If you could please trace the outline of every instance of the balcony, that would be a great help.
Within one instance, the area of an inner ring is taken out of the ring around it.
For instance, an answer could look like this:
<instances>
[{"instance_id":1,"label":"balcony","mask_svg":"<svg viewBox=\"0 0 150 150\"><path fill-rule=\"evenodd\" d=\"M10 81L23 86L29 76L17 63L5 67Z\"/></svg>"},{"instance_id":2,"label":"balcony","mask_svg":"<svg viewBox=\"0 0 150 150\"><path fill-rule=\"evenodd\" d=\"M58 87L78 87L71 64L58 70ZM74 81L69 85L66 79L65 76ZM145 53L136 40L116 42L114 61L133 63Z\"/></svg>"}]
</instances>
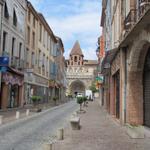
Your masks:
<instances>
[{"instance_id":1,"label":"balcony","mask_svg":"<svg viewBox=\"0 0 150 150\"><path fill-rule=\"evenodd\" d=\"M150 7L150 0L139 0L139 17L143 16L143 15Z\"/></svg>"},{"instance_id":2,"label":"balcony","mask_svg":"<svg viewBox=\"0 0 150 150\"><path fill-rule=\"evenodd\" d=\"M20 70L24 69L24 60L18 60L18 67L16 67Z\"/></svg>"},{"instance_id":3,"label":"balcony","mask_svg":"<svg viewBox=\"0 0 150 150\"><path fill-rule=\"evenodd\" d=\"M125 17L124 26L125 30L128 31L131 29L136 22L137 20L137 16L136 18L137 14L136 16L136 11L137 10L134 9L130 10L130 11L126 18Z\"/></svg>"},{"instance_id":4,"label":"balcony","mask_svg":"<svg viewBox=\"0 0 150 150\"><path fill-rule=\"evenodd\" d=\"M19 61L18 57L12 56L11 61L11 62L10 66L14 68L17 68L18 66L18 59Z\"/></svg>"},{"instance_id":5,"label":"balcony","mask_svg":"<svg viewBox=\"0 0 150 150\"><path fill-rule=\"evenodd\" d=\"M17 58L19 57L14 56L11 58L11 62L10 66L16 69L23 70L24 68L24 60Z\"/></svg>"}]
</instances>

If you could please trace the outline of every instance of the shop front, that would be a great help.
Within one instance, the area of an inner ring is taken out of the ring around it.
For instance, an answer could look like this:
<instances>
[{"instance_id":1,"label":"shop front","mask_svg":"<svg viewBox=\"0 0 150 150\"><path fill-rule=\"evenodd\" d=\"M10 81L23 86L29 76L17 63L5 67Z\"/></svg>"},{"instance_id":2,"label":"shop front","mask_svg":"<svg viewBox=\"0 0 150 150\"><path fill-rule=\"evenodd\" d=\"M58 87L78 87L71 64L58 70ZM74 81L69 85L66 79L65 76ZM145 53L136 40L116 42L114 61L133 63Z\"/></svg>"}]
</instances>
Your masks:
<instances>
[{"instance_id":1,"label":"shop front","mask_svg":"<svg viewBox=\"0 0 150 150\"><path fill-rule=\"evenodd\" d=\"M23 104L23 89L24 75L22 73L12 70L12 72L7 72L2 74L1 92L0 99L1 97L0 108L3 109L12 108L21 107Z\"/></svg>"},{"instance_id":2,"label":"shop front","mask_svg":"<svg viewBox=\"0 0 150 150\"><path fill-rule=\"evenodd\" d=\"M41 103L43 103L48 102L49 98L48 100L49 90L49 84L48 79L42 77L32 72L29 72L25 74L25 98L26 104L32 104L32 100L31 99L32 96L40 96L41 98Z\"/></svg>"}]
</instances>

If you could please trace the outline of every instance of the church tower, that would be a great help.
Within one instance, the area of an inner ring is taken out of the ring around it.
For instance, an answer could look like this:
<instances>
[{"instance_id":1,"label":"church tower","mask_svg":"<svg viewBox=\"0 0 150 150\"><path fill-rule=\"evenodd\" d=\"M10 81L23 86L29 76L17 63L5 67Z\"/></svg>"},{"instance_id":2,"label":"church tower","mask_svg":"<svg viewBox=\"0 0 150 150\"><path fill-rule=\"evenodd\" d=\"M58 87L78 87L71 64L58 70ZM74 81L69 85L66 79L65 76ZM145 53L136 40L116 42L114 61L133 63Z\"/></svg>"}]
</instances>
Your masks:
<instances>
[{"instance_id":1,"label":"church tower","mask_svg":"<svg viewBox=\"0 0 150 150\"><path fill-rule=\"evenodd\" d=\"M80 47L80 45L78 41L76 41L71 51L68 63L68 66L83 66L84 64L84 59L83 61L84 56Z\"/></svg>"}]
</instances>

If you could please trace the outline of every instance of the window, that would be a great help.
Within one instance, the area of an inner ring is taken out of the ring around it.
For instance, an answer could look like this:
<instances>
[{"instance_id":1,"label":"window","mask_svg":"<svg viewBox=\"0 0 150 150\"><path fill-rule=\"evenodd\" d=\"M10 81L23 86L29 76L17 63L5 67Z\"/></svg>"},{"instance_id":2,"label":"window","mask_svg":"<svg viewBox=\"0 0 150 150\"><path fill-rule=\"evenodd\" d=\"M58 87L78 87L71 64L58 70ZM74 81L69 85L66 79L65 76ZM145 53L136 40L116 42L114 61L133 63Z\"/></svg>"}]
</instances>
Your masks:
<instances>
[{"instance_id":1,"label":"window","mask_svg":"<svg viewBox=\"0 0 150 150\"><path fill-rule=\"evenodd\" d=\"M74 59L75 62L77 62L77 56L75 56Z\"/></svg>"},{"instance_id":2,"label":"window","mask_svg":"<svg viewBox=\"0 0 150 150\"><path fill-rule=\"evenodd\" d=\"M32 52L31 59L31 65L34 66L35 64L35 56L34 52Z\"/></svg>"},{"instance_id":3,"label":"window","mask_svg":"<svg viewBox=\"0 0 150 150\"><path fill-rule=\"evenodd\" d=\"M41 50L39 50L38 61L38 67L41 67L42 65L42 55Z\"/></svg>"},{"instance_id":4,"label":"window","mask_svg":"<svg viewBox=\"0 0 150 150\"><path fill-rule=\"evenodd\" d=\"M44 29L43 36L43 45L45 48L45 42L46 38L45 40L46 36L46 31Z\"/></svg>"},{"instance_id":5,"label":"window","mask_svg":"<svg viewBox=\"0 0 150 150\"><path fill-rule=\"evenodd\" d=\"M33 32L32 35L32 47L34 50L35 46L35 32Z\"/></svg>"},{"instance_id":6,"label":"window","mask_svg":"<svg viewBox=\"0 0 150 150\"><path fill-rule=\"evenodd\" d=\"M42 65L42 67L45 67L45 54L43 54Z\"/></svg>"},{"instance_id":7,"label":"window","mask_svg":"<svg viewBox=\"0 0 150 150\"><path fill-rule=\"evenodd\" d=\"M33 17L33 26L35 29L36 20L34 16Z\"/></svg>"},{"instance_id":8,"label":"window","mask_svg":"<svg viewBox=\"0 0 150 150\"><path fill-rule=\"evenodd\" d=\"M13 25L16 26L17 26L17 17L15 9L13 12Z\"/></svg>"},{"instance_id":9,"label":"window","mask_svg":"<svg viewBox=\"0 0 150 150\"><path fill-rule=\"evenodd\" d=\"M21 59L21 55L22 47L22 43L19 43L19 59Z\"/></svg>"},{"instance_id":10,"label":"window","mask_svg":"<svg viewBox=\"0 0 150 150\"><path fill-rule=\"evenodd\" d=\"M15 38L13 36L12 41L12 53L11 51L12 58L14 56L14 52L15 42Z\"/></svg>"},{"instance_id":11,"label":"window","mask_svg":"<svg viewBox=\"0 0 150 150\"><path fill-rule=\"evenodd\" d=\"M4 9L4 17L7 19L9 19L9 14L7 4L5 2Z\"/></svg>"},{"instance_id":12,"label":"window","mask_svg":"<svg viewBox=\"0 0 150 150\"><path fill-rule=\"evenodd\" d=\"M29 10L28 13L28 20L30 23L31 14Z\"/></svg>"},{"instance_id":13,"label":"window","mask_svg":"<svg viewBox=\"0 0 150 150\"><path fill-rule=\"evenodd\" d=\"M30 50L26 49L26 53L25 57L26 63L29 63L29 58L30 60L29 55L29 51Z\"/></svg>"},{"instance_id":14,"label":"window","mask_svg":"<svg viewBox=\"0 0 150 150\"><path fill-rule=\"evenodd\" d=\"M27 32L27 37L28 39L27 40L29 45L30 43L30 27L28 25Z\"/></svg>"},{"instance_id":15,"label":"window","mask_svg":"<svg viewBox=\"0 0 150 150\"><path fill-rule=\"evenodd\" d=\"M41 43L42 39L42 25L40 23L40 26L39 31L40 29L39 33L40 37L39 35L39 40Z\"/></svg>"},{"instance_id":16,"label":"window","mask_svg":"<svg viewBox=\"0 0 150 150\"><path fill-rule=\"evenodd\" d=\"M7 34L4 30L3 35L3 45L2 50L3 52L6 51L6 42Z\"/></svg>"}]
</instances>

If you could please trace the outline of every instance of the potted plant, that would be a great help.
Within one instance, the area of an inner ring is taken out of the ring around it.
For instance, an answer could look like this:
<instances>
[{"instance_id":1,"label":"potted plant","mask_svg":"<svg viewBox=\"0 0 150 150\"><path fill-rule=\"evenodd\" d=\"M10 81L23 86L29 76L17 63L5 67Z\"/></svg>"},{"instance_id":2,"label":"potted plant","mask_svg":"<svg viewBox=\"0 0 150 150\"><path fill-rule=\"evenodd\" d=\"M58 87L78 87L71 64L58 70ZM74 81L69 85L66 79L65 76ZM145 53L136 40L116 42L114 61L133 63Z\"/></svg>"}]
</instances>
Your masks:
<instances>
[{"instance_id":1,"label":"potted plant","mask_svg":"<svg viewBox=\"0 0 150 150\"><path fill-rule=\"evenodd\" d=\"M31 98L34 106L35 108L38 104L40 100L41 102L41 97L39 96L32 96ZM42 110L42 109L37 107L37 108L34 109L34 111L39 112L43 111Z\"/></svg>"},{"instance_id":2,"label":"potted plant","mask_svg":"<svg viewBox=\"0 0 150 150\"><path fill-rule=\"evenodd\" d=\"M32 101L34 106L36 106L38 102L38 100L37 96L32 96L31 99Z\"/></svg>"},{"instance_id":3,"label":"potted plant","mask_svg":"<svg viewBox=\"0 0 150 150\"><path fill-rule=\"evenodd\" d=\"M88 106L86 105L87 101L87 97L85 95L83 98L84 106Z\"/></svg>"},{"instance_id":4,"label":"potted plant","mask_svg":"<svg viewBox=\"0 0 150 150\"><path fill-rule=\"evenodd\" d=\"M59 97L53 97L53 100L56 106L58 98Z\"/></svg>"},{"instance_id":5,"label":"potted plant","mask_svg":"<svg viewBox=\"0 0 150 150\"><path fill-rule=\"evenodd\" d=\"M83 97L77 97L77 102L80 106L80 111L82 111L82 109Z\"/></svg>"}]
</instances>

